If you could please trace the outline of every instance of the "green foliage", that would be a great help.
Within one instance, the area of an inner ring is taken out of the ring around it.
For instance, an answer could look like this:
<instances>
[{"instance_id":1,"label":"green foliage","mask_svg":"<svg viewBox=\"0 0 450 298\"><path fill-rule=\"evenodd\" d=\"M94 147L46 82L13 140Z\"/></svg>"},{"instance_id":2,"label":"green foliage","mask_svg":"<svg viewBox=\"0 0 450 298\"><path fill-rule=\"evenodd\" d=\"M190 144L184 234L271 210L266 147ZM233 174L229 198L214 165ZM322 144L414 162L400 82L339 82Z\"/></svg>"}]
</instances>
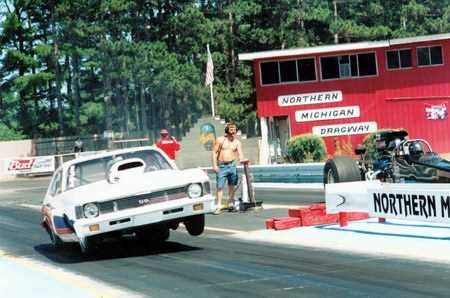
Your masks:
<instances>
[{"instance_id":1,"label":"green foliage","mask_svg":"<svg viewBox=\"0 0 450 298\"><path fill-rule=\"evenodd\" d=\"M375 139L376 141L376 137L377 131L366 136L363 141L363 144L366 148L366 155L368 159L372 160L376 158L376 144Z\"/></svg>"},{"instance_id":2,"label":"green foliage","mask_svg":"<svg viewBox=\"0 0 450 298\"><path fill-rule=\"evenodd\" d=\"M15 129L7 127L5 124L0 122L0 141L6 141L19 140L24 139L24 135L19 131Z\"/></svg>"},{"instance_id":3,"label":"green foliage","mask_svg":"<svg viewBox=\"0 0 450 298\"><path fill-rule=\"evenodd\" d=\"M310 161L316 161L314 162L324 161L327 155L326 147L324 142L322 138L318 136L310 134L303 134L296 136L292 137L288 142L287 147L288 158L291 162L300 163Z\"/></svg>"}]
</instances>

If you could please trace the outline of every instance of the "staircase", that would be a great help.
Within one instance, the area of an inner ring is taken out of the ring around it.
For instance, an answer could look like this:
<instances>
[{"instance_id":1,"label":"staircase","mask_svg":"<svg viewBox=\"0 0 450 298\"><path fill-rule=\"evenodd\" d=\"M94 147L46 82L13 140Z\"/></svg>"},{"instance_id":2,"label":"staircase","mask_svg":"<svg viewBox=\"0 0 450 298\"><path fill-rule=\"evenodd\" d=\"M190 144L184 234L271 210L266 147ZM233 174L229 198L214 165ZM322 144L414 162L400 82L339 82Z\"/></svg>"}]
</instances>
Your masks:
<instances>
[{"instance_id":1,"label":"staircase","mask_svg":"<svg viewBox=\"0 0 450 298\"><path fill-rule=\"evenodd\" d=\"M215 128L216 138L220 136L224 135L225 121L216 119L211 117L202 117L197 122L189 131L180 143L181 143L181 150L177 153L176 162L177 166L181 169L200 167L212 167L212 151L207 150L200 141L201 133L201 127L205 124L209 123ZM245 158L250 159L252 165L258 163L259 150L258 147L258 138L242 139L239 135L238 138L241 141Z\"/></svg>"}]
</instances>

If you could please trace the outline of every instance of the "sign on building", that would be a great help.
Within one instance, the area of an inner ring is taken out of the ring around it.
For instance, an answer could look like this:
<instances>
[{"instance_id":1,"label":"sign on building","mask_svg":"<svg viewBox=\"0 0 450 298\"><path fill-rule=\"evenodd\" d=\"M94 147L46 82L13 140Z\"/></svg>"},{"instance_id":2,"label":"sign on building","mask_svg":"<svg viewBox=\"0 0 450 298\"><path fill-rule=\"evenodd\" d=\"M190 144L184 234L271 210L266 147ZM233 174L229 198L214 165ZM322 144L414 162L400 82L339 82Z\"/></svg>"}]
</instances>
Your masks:
<instances>
[{"instance_id":1,"label":"sign on building","mask_svg":"<svg viewBox=\"0 0 450 298\"><path fill-rule=\"evenodd\" d=\"M330 136L338 136L347 135L366 134L378 131L377 130L377 122L360 122L358 123L352 123L332 125L318 126L313 127L312 132L316 135L323 137Z\"/></svg>"},{"instance_id":2,"label":"sign on building","mask_svg":"<svg viewBox=\"0 0 450 298\"><path fill-rule=\"evenodd\" d=\"M351 118L355 118L360 117L360 110L359 106L348 106L346 107L337 107L320 109L300 110L295 112L295 118L296 122L304 122L325 120L340 119Z\"/></svg>"},{"instance_id":3,"label":"sign on building","mask_svg":"<svg viewBox=\"0 0 450 298\"><path fill-rule=\"evenodd\" d=\"M339 102L343 100L342 91L330 91L328 92L308 93L302 94L284 95L278 96L278 104L280 107L284 107L300 105L315 104L321 104L326 103Z\"/></svg>"}]
</instances>

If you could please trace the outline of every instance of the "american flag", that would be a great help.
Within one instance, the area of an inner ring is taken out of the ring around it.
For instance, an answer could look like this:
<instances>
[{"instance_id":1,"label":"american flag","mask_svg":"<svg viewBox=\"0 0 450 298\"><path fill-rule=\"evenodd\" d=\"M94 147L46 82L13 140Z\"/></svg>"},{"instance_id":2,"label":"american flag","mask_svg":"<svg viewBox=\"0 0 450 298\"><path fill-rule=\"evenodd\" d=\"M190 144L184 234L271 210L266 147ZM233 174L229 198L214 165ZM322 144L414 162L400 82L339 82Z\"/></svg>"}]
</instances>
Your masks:
<instances>
[{"instance_id":1,"label":"american flag","mask_svg":"<svg viewBox=\"0 0 450 298\"><path fill-rule=\"evenodd\" d=\"M207 63L206 72L205 85L207 86L213 83L214 79L214 67L211 55L209 48L209 45L207 45L207 56L208 54Z\"/></svg>"}]
</instances>

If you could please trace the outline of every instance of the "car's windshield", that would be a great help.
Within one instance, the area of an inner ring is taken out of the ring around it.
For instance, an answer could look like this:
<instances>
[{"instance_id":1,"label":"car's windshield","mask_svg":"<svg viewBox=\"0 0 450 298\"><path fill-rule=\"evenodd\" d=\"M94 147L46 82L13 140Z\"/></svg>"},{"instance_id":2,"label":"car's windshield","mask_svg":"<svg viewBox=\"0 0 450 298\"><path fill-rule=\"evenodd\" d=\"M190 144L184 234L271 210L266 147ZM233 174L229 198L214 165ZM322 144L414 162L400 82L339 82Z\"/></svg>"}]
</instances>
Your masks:
<instances>
[{"instance_id":1,"label":"car's windshield","mask_svg":"<svg viewBox=\"0 0 450 298\"><path fill-rule=\"evenodd\" d=\"M171 169L172 167L160 153L154 150L142 150L138 151L123 153L95 159L78 163L73 165L68 169L66 189L70 189L102 180L106 179L108 168L117 161L133 158L141 158L145 163L145 172L155 171L167 169Z\"/></svg>"}]
</instances>

